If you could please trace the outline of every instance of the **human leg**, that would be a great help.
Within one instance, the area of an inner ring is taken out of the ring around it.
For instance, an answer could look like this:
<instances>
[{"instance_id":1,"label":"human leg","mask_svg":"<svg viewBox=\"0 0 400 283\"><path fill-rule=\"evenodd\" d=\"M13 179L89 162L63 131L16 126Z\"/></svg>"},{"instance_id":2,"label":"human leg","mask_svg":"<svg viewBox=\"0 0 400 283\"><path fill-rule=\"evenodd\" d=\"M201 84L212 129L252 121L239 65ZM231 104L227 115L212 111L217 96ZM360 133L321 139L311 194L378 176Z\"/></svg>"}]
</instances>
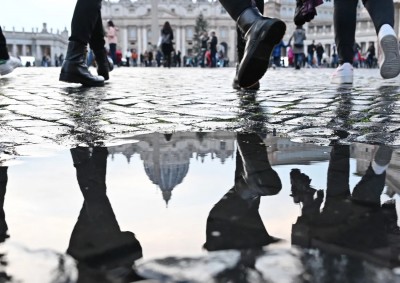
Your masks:
<instances>
[{"instance_id":1,"label":"human leg","mask_svg":"<svg viewBox=\"0 0 400 283\"><path fill-rule=\"evenodd\" d=\"M286 29L286 25L281 20L263 17L259 10L255 6L254 8L251 0L241 1L243 0L221 0L220 2L231 16L233 20L237 21L238 26L245 36L246 43L242 59L238 67L237 77L240 87L248 87L253 85L258 82L267 70L269 63L269 59L274 46L282 39Z\"/></svg>"},{"instance_id":2,"label":"human leg","mask_svg":"<svg viewBox=\"0 0 400 283\"><path fill-rule=\"evenodd\" d=\"M383 78L387 79L396 77L400 72L400 59L398 39L393 29L394 25L394 5L393 0L363 0L364 5L370 15L375 27L378 38L379 53L378 56L378 62L380 69L380 73Z\"/></svg>"},{"instance_id":3,"label":"human leg","mask_svg":"<svg viewBox=\"0 0 400 283\"><path fill-rule=\"evenodd\" d=\"M334 19L335 41L337 48L339 66L333 74L331 80L332 83L342 84L353 83L353 64L354 52L353 48L355 41L356 20L356 16L358 0L334 0Z\"/></svg>"},{"instance_id":4,"label":"human leg","mask_svg":"<svg viewBox=\"0 0 400 283\"><path fill-rule=\"evenodd\" d=\"M10 73L16 68L21 66L21 64L20 60L14 57L10 56L9 56L5 37L2 31L1 26L0 28L0 75L5 75Z\"/></svg>"},{"instance_id":5,"label":"human leg","mask_svg":"<svg viewBox=\"0 0 400 283\"><path fill-rule=\"evenodd\" d=\"M60 77L60 81L75 83L79 83L86 86L100 86L104 85L104 78L100 76L93 76L89 71L85 61L86 46L91 40L100 14L101 4L101 0L78 0L74 12L71 25L71 35L69 39L67 54L61 69Z\"/></svg>"},{"instance_id":6,"label":"human leg","mask_svg":"<svg viewBox=\"0 0 400 283\"><path fill-rule=\"evenodd\" d=\"M237 55L237 60L238 62L236 66L236 74L237 74L238 67L243 57L246 43L246 41L244 37L245 35L244 34L239 27L238 25L237 27L237 43L236 47ZM256 1L252 1L252 5L257 7L257 8L262 15L264 11L264 5L263 0L254 0ZM241 88L238 81L237 76L238 75L235 75L235 77L233 81L232 86L234 89L239 89ZM261 87L258 81L257 83L246 89L257 90Z\"/></svg>"},{"instance_id":7,"label":"human leg","mask_svg":"<svg viewBox=\"0 0 400 283\"><path fill-rule=\"evenodd\" d=\"M107 52L105 48L104 30L101 18L101 13L102 12L98 11L98 15L96 23L95 23L89 43L90 46L93 51L95 58L97 67L97 71L98 75L102 76L105 80L109 80L109 72L112 71L114 65L112 60L108 58Z\"/></svg>"}]
</instances>

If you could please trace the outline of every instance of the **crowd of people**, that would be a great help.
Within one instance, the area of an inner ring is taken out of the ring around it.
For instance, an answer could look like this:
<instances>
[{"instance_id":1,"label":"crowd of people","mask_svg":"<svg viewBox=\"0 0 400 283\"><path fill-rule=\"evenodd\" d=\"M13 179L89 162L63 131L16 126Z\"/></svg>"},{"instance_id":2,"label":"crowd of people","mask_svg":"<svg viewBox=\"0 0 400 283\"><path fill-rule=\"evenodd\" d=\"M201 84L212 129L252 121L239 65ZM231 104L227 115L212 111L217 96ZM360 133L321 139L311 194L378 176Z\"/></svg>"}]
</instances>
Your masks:
<instances>
[{"instance_id":1,"label":"crowd of people","mask_svg":"<svg viewBox=\"0 0 400 283\"><path fill-rule=\"evenodd\" d=\"M222 5L237 25L237 44L236 49L238 60L235 77L232 84L233 88L259 89L259 81L270 66L281 66L281 50L288 47L288 65L298 69L306 66L311 67L323 66L328 64L336 69L332 76L332 82L343 83L353 83L353 67L379 67L381 76L386 79L397 77L400 72L400 64L399 43L394 28L394 0L364 0L363 3L370 15L376 30L379 52L376 52L374 44L369 46L366 54L361 54L359 46L355 41L356 17L358 0L335 0L333 20L335 35L331 58L326 58L326 53L322 44L313 42L305 47L306 34L303 26L307 21L311 21L316 14L316 7L323 2L314 1L315 8L306 7L308 1L297 1L294 19L296 28L287 44L283 43L282 39L286 31L286 24L281 19L264 17L264 1L256 0L220 0ZM109 73L122 59L122 54L117 52L117 35L118 29L111 20L107 21L106 38L108 42L108 50L106 46L105 33L101 16L102 0L78 0L73 15L67 53L61 68L60 81L71 83L79 83L86 86L102 86L109 77ZM173 48L174 34L169 22L165 22L160 34L160 39L156 50L150 50L138 55L135 49L128 50L125 55L126 65L138 66L191 66L214 67L227 65L225 51L222 45L218 45L218 39L214 31L209 34L205 31L200 38L201 44L199 53L195 56L181 58L181 53ZM20 60L9 56L5 39L0 28L0 75L6 75L21 64ZM97 69L97 76L90 73L88 66L94 62ZM91 48L87 57L87 44ZM46 59L42 63L46 65Z\"/></svg>"}]
</instances>

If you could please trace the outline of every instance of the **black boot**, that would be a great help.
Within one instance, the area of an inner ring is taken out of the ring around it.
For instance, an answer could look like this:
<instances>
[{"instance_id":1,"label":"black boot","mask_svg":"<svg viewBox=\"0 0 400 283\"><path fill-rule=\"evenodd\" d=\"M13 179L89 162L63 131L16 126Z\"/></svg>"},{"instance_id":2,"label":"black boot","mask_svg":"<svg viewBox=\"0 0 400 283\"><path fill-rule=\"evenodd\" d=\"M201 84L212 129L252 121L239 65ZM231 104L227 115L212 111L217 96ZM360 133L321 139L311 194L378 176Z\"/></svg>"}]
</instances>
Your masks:
<instances>
[{"instance_id":1,"label":"black boot","mask_svg":"<svg viewBox=\"0 0 400 283\"><path fill-rule=\"evenodd\" d=\"M89 71L86 62L85 54L86 50L86 45L82 43L74 41L69 41L68 47L67 54L62 66L60 75L59 80L61 81L73 83L79 83L85 86L104 86L104 78L100 76L93 76Z\"/></svg>"},{"instance_id":2,"label":"black boot","mask_svg":"<svg viewBox=\"0 0 400 283\"><path fill-rule=\"evenodd\" d=\"M239 63L236 64L236 71L232 86L234 89L239 90L241 89L237 76L239 64L243 58L246 42L243 36L243 33L239 27L237 27L237 44L236 49ZM254 85L245 88L245 90L259 90L261 84L257 81Z\"/></svg>"},{"instance_id":3,"label":"black boot","mask_svg":"<svg viewBox=\"0 0 400 283\"><path fill-rule=\"evenodd\" d=\"M266 72L269 64L269 60L274 46L280 42L283 37L286 30L286 26L284 22L278 19L263 17L260 13L258 9L254 7L250 7L243 11L236 22L245 35L246 44L243 58L240 63L238 68L237 77L240 86L244 88L251 86L258 82Z\"/></svg>"},{"instance_id":4,"label":"black boot","mask_svg":"<svg viewBox=\"0 0 400 283\"><path fill-rule=\"evenodd\" d=\"M113 69L113 63L110 57L108 59L107 52L103 47L103 49L97 50L93 50L97 67L97 71L98 75L104 77L105 81L109 79L109 74Z\"/></svg>"}]
</instances>

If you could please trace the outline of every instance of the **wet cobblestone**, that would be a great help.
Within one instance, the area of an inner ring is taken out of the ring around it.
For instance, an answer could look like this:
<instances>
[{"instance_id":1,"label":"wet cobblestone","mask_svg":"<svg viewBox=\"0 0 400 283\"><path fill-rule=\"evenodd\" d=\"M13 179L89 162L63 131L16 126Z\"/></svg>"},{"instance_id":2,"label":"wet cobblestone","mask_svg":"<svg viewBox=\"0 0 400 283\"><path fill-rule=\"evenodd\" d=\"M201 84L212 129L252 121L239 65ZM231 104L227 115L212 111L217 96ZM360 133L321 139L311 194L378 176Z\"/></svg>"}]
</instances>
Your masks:
<instances>
[{"instance_id":1,"label":"wet cobblestone","mask_svg":"<svg viewBox=\"0 0 400 283\"><path fill-rule=\"evenodd\" d=\"M180 68L118 68L112 72L110 81L103 88L83 88L78 85L66 84L58 81L59 68L19 68L10 76L0 78L0 128L2 132L2 142L15 145L22 145L34 143L56 143L68 146L81 143L90 143L128 137L138 133L159 132L231 130L235 131L274 130L278 133L301 141L328 144L335 138L334 129L342 129L350 134L344 142L351 141L400 145L399 132L400 126L399 79L381 80L377 69L355 69L355 84L349 89L330 84L329 78L333 69L304 69L299 72L292 69L269 70L261 82L261 90L256 92L235 91L230 87L234 72L234 68L214 69Z\"/></svg>"}]
</instances>

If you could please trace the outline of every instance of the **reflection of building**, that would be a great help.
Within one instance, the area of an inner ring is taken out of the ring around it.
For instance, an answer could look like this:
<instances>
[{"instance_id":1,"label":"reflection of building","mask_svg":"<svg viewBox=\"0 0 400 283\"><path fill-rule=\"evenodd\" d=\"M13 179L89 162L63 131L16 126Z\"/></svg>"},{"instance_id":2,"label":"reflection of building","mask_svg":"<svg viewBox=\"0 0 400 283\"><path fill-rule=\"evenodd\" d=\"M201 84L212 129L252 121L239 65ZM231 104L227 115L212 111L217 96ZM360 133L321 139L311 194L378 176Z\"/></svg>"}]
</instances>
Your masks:
<instances>
[{"instance_id":1,"label":"reflection of building","mask_svg":"<svg viewBox=\"0 0 400 283\"><path fill-rule=\"evenodd\" d=\"M32 31L28 32L24 30L20 31L15 31L14 29L11 31L4 28L3 31L7 41L7 46L10 53L14 56L35 56L36 66L39 66L43 56L47 55L51 60L51 65L55 65L54 57L65 53L67 49L68 39L68 32L66 29L60 33L61 32L53 33L52 29L48 30L45 22L41 31L32 29Z\"/></svg>"},{"instance_id":2,"label":"reflection of building","mask_svg":"<svg viewBox=\"0 0 400 283\"><path fill-rule=\"evenodd\" d=\"M137 136L133 137L140 142L109 148L110 154L124 153L129 163L131 157L137 153L143 161L145 171L151 181L161 189L164 200L168 203L171 197L172 190L183 181L189 170L190 159L194 158L202 160L208 155L212 159L218 158L223 164L228 157L233 157L235 137L234 133L217 132L204 134L188 133L175 133L171 135L165 135L157 133Z\"/></svg>"},{"instance_id":3,"label":"reflection of building","mask_svg":"<svg viewBox=\"0 0 400 283\"><path fill-rule=\"evenodd\" d=\"M227 55L231 61L235 61L236 30L235 23L221 6L219 1L197 0L195 4L192 0L139 0L135 1L125 0L121 0L118 2L103 2L102 14L104 19L112 19L119 29L119 44L117 45L124 53L127 49L136 48L140 54L147 50L153 49L157 43L160 33L161 28L165 21L169 21L174 31L174 48L181 51L183 56L192 54L194 44L193 40L196 18L202 13L209 25L209 31L214 30L220 43L226 42L228 48Z\"/></svg>"}]
</instances>

